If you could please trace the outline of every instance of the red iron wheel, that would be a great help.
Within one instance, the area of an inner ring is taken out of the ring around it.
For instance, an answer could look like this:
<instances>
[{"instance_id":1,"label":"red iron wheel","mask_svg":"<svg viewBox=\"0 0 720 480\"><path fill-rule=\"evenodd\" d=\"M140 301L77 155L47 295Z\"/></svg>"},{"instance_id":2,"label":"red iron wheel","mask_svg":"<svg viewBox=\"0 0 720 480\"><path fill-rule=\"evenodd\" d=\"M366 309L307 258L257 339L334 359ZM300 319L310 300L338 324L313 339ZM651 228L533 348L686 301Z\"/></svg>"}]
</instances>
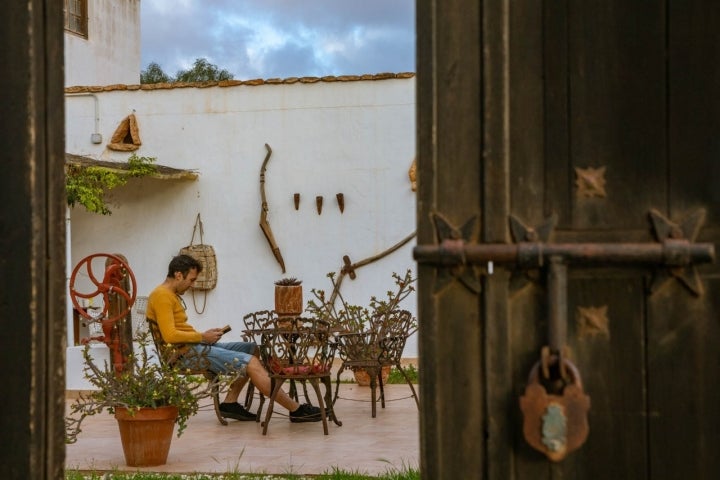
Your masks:
<instances>
[{"instance_id":1,"label":"red iron wheel","mask_svg":"<svg viewBox=\"0 0 720 480\"><path fill-rule=\"evenodd\" d=\"M113 322L127 315L136 299L136 279L125 258L119 255L97 253L86 257L79 262L73 270L70 278L69 287L72 304L83 317L93 321L107 317L110 302L109 294L118 294L125 299L127 306L123 311L116 314L111 318L107 318L107 322ZM92 299L98 296L102 296L103 304L102 310L97 318L87 313L85 306L81 305L79 299ZM79 292L76 288L76 282L78 278L78 273L83 269L92 285L95 290L90 292ZM98 271L104 268L101 282L93 270L93 262ZM129 287L124 287L123 282L127 278ZM103 267L99 267L102 263Z\"/></svg>"}]
</instances>

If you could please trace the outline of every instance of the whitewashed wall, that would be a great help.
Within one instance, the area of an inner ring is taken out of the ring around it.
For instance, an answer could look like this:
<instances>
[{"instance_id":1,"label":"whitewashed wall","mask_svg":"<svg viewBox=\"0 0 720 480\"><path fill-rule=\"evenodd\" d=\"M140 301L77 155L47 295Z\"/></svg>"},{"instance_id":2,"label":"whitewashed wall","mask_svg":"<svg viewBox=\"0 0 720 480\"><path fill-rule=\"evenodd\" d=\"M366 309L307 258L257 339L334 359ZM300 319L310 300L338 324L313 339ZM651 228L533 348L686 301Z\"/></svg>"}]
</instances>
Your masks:
<instances>
[{"instance_id":1,"label":"whitewashed wall","mask_svg":"<svg viewBox=\"0 0 720 480\"><path fill-rule=\"evenodd\" d=\"M87 85L134 84L139 83L141 65L140 36L140 0L88 0L88 38L65 32L65 86Z\"/></svg>"},{"instance_id":2,"label":"whitewashed wall","mask_svg":"<svg viewBox=\"0 0 720 480\"><path fill-rule=\"evenodd\" d=\"M71 267L92 253L124 253L137 278L139 295L145 295L164 280L169 259L190 242L195 216L200 212L204 225L204 242L215 247L218 263L218 287L207 294L207 308L201 316L194 311L190 291L185 295L192 323L200 330L229 323L239 332L244 313L273 308L274 281L287 276L302 279L306 302L310 297L310 288L332 289L326 273L340 271L343 254L355 262L380 253L415 232L415 197L407 174L415 154L415 78L366 81L328 82L157 90L110 91L97 93L100 130L106 143L123 117L135 112L142 142L138 155L156 157L158 164L199 171L199 179L195 182L136 179L113 193L112 216L89 214L81 207L71 210L72 254ZM412 255L415 240L383 259L357 270L357 279L344 278L342 292L352 303L367 303L371 295L382 296L394 286L391 274L415 269ZM94 115L84 97L68 97L66 103L67 152L105 159L126 160L130 154L110 151L89 141ZM259 226L260 204L259 174L268 143L273 151L266 172L266 192L269 205L269 221L288 270L283 274ZM335 199L336 192L345 194L345 210L341 215ZM405 357L418 356L414 337L406 348ZM416 297L412 294L403 306L416 314ZM324 196L322 215L316 212L315 197ZM300 210L294 208L293 193L301 193ZM68 378L77 368L68 361Z\"/></svg>"}]
</instances>

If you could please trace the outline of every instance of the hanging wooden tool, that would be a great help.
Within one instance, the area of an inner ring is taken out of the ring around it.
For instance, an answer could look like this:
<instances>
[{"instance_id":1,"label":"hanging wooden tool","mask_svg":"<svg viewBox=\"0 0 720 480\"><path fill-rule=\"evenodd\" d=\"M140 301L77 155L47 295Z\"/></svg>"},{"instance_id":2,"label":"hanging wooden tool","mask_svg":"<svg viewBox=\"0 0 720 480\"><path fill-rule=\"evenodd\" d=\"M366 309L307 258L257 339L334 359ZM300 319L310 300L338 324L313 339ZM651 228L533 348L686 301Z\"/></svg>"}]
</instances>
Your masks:
<instances>
[{"instance_id":1,"label":"hanging wooden tool","mask_svg":"<svg viewBox=\"0 0 720 480\"><path fill-rule=\"evenodd\" d=\"M338 294L343 279L347 274L353 281L356 277L356 269L374 262L392 253L402 247L416 236L416 232L413 232L402 240L384 251L360 261L352 263L348 255L343 256L343 266L340 271L337 282L335 282L333 292L332 291L329 301L333 305Z\"/></svg>"},{"instance_id":2,"label":"hanging wooden tool","mask_svg":"<svg viewBox=\"0 0 720 480\"><path fill-rule=\"evenodd\" d=\"M260 171L261 212L259 224L272 250L273 254L280 265L283 273L286 272L284 261L279 248L275 240L270 226L267 220L268 212L268 208L265 190L265 171L272 152L272 150L268 144L265 144L267 152Z\"/></svg>"}]
</instances>

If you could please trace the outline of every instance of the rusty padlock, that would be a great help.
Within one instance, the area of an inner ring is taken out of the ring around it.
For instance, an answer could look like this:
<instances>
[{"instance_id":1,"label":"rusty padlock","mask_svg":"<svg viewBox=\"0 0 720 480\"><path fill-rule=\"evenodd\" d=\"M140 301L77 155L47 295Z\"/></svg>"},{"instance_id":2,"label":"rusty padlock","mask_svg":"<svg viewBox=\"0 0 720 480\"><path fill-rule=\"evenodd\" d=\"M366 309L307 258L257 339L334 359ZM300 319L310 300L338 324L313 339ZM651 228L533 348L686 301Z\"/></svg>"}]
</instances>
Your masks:
<instances>
[{"instance_id":1,"label":"rusty padlock","mask_svg":"<svg viewBox=\"0 0 720 480\"><path fill-rule=\"evenodd\" d=\"M577 449L586 441L589 431L587 416L590 406L590 397L584 393L581 378L577 367L564 357L561 361L569 377L568 382L562 389L562 394L550 394L540 382L541 361L537 362L531 370L524 395L520 399L520 406L524 416L523 431L526 441L534 448L543 453L552 461L561 461L568 454Z\"/></svg>"}]
</instances>

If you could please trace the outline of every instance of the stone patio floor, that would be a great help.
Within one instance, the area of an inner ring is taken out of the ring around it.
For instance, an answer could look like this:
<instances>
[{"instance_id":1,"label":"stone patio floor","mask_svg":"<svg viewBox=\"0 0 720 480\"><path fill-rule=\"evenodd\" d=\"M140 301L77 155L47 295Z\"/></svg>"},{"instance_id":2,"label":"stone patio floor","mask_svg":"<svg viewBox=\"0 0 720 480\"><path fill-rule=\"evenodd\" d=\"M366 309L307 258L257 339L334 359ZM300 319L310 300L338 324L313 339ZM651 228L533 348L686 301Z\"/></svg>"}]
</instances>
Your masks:
<instances>
[{"instance_id":1,"label":"stone patio floor","mask_svg":"<svg viewBox=\"0 0 720 480\"><path fill-rule=\"evenodd\" d=\"M340 387L340 396L334 408L343 426L337 426L329 420L329 435L323 435L322 423L291 423L287 417L287 411L277 404L265 437L260 423L229 420L229 425L223 426L217 421L211 404L202 405L199 414L189 420L188 427L180 438L174 435L166 465L142 468L126 466L116 421L111 415L105 413L85 419L82 432L75 444L66 445L66 469L97 471L134 471L188 473L223 473L314 474L331 472L334 468L373 475L409 468L419 468L419 412L407 385L386 385L386 409L377 404L377 418L371 418L370 388L344 382ZM255 411L258 404L256 400L251 410Z\"/></svg>"}]
</instances>

